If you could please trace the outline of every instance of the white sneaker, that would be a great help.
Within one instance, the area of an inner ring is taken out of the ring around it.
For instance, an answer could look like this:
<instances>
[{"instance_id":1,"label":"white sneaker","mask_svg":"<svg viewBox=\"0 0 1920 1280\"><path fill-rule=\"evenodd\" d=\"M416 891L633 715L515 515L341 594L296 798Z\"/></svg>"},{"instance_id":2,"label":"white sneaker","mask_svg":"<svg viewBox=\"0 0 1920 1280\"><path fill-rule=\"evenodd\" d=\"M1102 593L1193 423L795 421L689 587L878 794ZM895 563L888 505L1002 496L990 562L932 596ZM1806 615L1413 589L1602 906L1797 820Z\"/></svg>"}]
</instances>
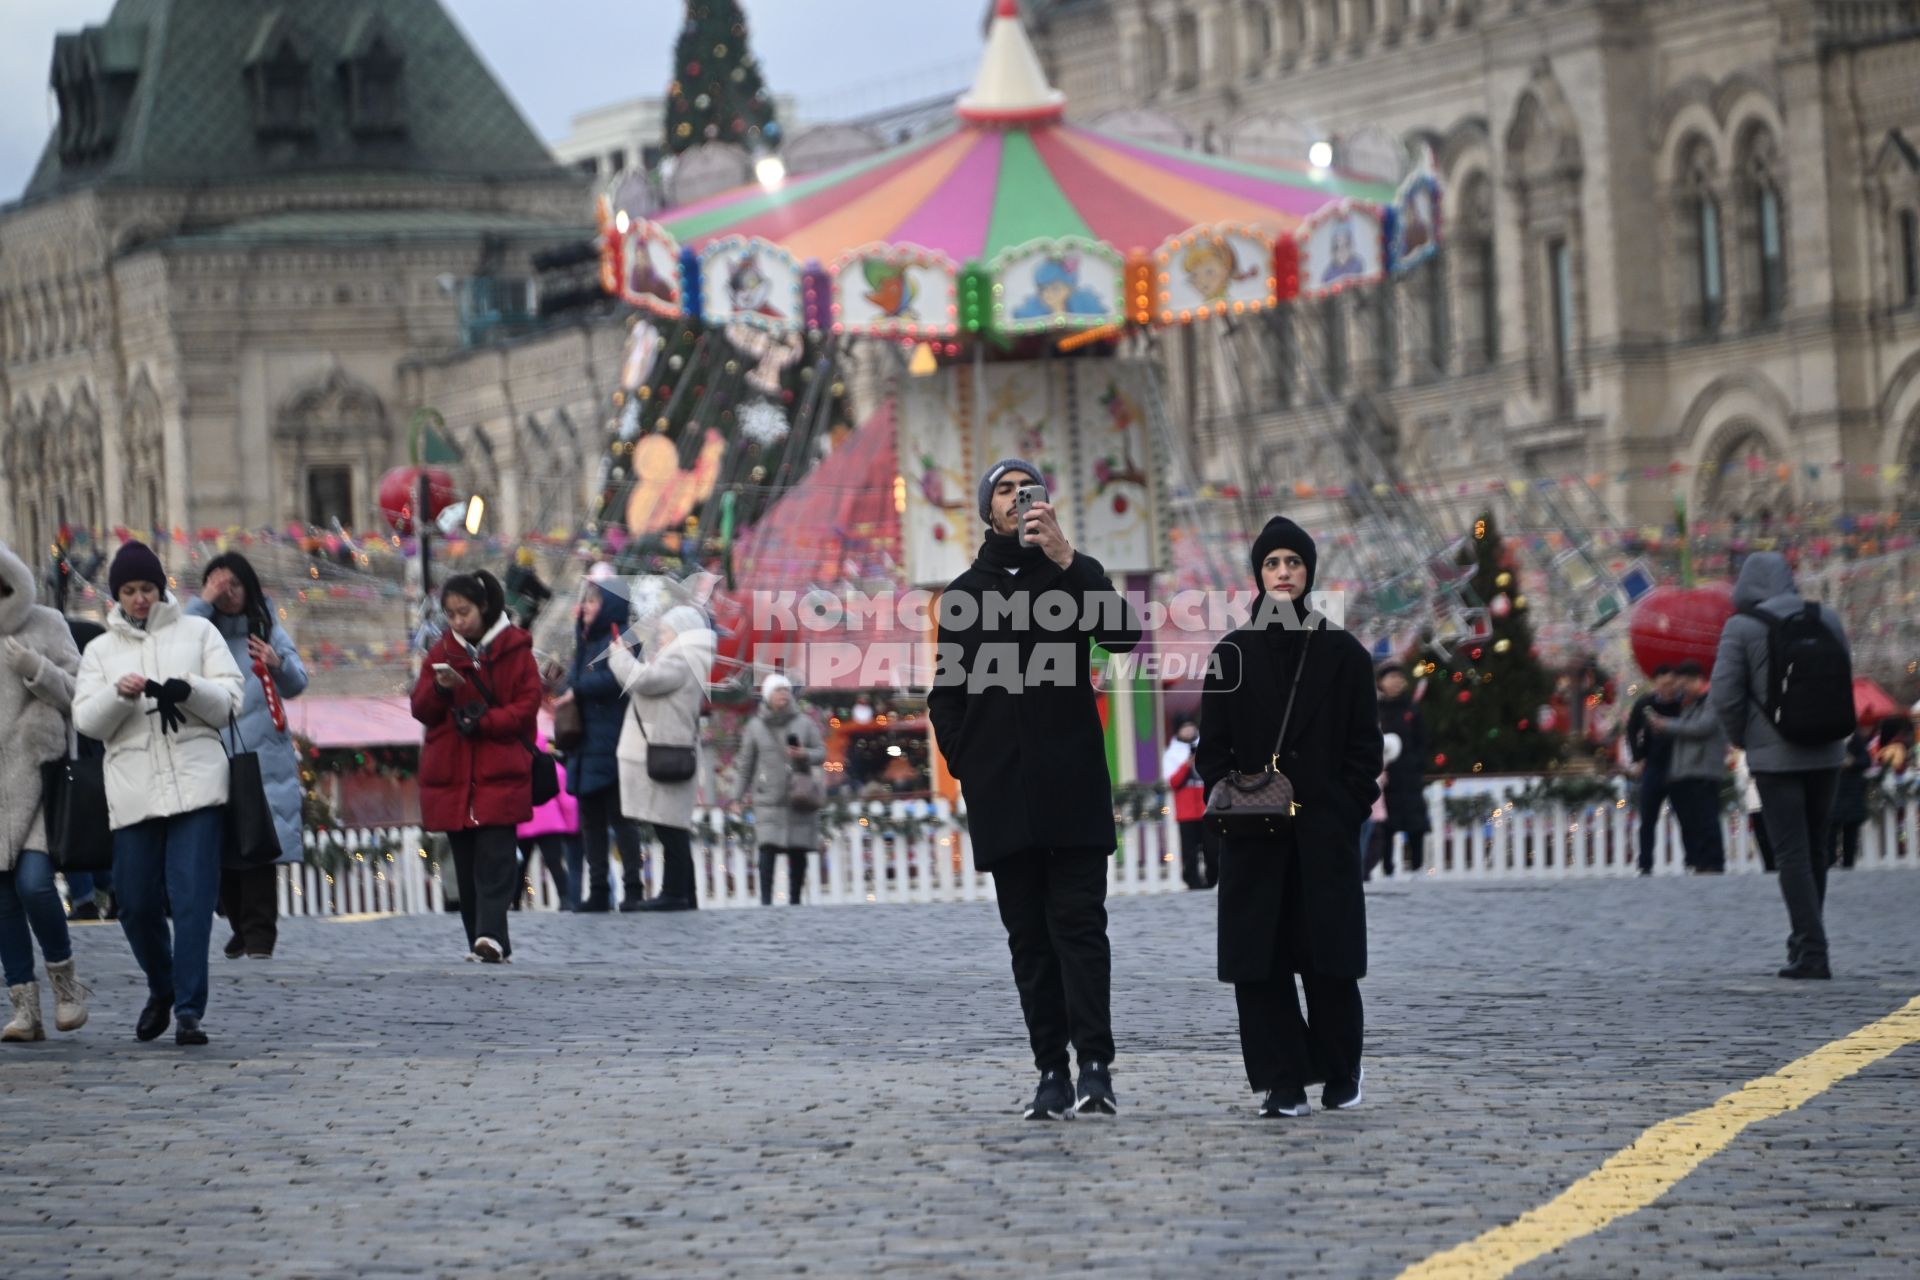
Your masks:
<instances>
[{"instance_id":1,"label":"white sneaker","mask_svg":"<svg viewBox=\"0 0 1920 1280\"><path fill-rule=\"evenodd\" d=\"M488 937L482 936L476 940L473 946L473 953L484 963L500 963L503 958L503 951L499 944L494 940Z\"/></svg>"}]
</instances>

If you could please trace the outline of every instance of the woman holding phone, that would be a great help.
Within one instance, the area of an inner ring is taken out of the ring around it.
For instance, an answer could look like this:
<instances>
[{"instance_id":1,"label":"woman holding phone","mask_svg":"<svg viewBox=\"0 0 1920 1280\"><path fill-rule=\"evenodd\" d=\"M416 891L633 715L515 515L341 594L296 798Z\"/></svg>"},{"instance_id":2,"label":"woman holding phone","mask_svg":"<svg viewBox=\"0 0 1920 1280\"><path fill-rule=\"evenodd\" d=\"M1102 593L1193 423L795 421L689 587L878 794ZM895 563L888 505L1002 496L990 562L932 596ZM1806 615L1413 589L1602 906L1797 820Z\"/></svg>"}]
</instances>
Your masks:
<instances>
[{"instance_id":1,"label":"woman holding phone","mask_svg":"<svg viewBox=\"0 0 1920 1280\"><path fill-rule=\"evenodd\" d=\"M714 658L715 636L701 611L687 604L667 609L642 657L624 645L618 628L612 629L608 656L611 672L631 699L618 746L622 815L631 820L650 824L663 847L663 874L660 895L641 904L642 911L696 910L698 898L691 848L691 831L697 787L699 752L699 719Z\"/></svg>"},{"instance_id":2,"label":"woman holding phone","mask_svg":"<svg viewBox=\"0 0 1920 1280\"><path fill-rule=\"evenodd\" d=\"M266 795L274 820L284 864L303 860L303 794L296 751L283 714L275 716L273 702L299 698L309 678L292 640L283 627L250 562L238 553L227 553L207 562L200 595L186 603L187 615L207 619L223 637L247 686L232 750L257 752ZM277 942L278 874L275 863L240 869L222 868L219 899L233 933L223 951L227 958L271 959Z\"/></svg>"},{"instance_id":3,"label":"woman holding phone","mask_svg":"<svg viewBox=\"0 0 1920 1280\"><path fill-rule=\"evenodd\" d=\"M1197 766L1210 798L1228 774L1258 775L1276 767L1293 785L1297 810L1290 819L1236 830L1214 811L1206 820L1224 828L1219 887L1218 978L1234 985L1245 1068L1264 1118L1309 1115L1306 1084L1324 1080L1323 1109L1348 1109L1361 1103L1362 1006L1357 982L1366 974L1365 909L1358 835L1376 797L1384 763L1371 658L1359 641L1306 606L1318 559L1313 539L1290 519L1271 519L1252 547L1251 566L1259 595L1252 621L1216 645L1203 691ZM1301 1018L1295 975L1305 990L1308 1017Z\"/></svg>"},{"instance_id":4,"label":"woman holding phone","mask_svg":"<svg viewBox=\"0 0 1920 1280\"><path fill-rule=\"evenodd\" d=\"M486 963L505 963L512 955L507 913L518 888L517 828L532 816L532 749L544 689L527 632L514 625L506 613L503 587L489 572L450 577L440 597L449 628L431 648L412 694L412 715L426 727L419 777L423 828L449 835L470 958Z\"/></svg>"}]
</instances>

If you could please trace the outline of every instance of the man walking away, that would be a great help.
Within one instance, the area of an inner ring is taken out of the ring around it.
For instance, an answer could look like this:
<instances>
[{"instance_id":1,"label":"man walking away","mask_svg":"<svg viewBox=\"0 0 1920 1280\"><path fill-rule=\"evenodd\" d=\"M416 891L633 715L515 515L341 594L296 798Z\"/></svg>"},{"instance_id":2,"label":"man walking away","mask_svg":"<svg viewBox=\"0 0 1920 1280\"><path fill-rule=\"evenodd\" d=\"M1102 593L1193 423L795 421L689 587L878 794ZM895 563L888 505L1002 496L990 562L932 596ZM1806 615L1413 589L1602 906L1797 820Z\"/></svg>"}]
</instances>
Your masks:
<instances>
[{"instance_id":1,"label":"man walking away","mask_svg":"<svg viewBox=\"0 0 1920 1280\"><path fill-rule=\"evenodd\" d=\"M1662 806L1669 798L1670 762L1673 746L1671 737L1652 734L1648 721L1650 713L1672 718L1682 710L1674 667L1662 664L1652 672L1653 688L1636 701L1629 715L1625 733L1628 748L1639 776L1639 874L1652 875L1655 839Z\"/></svg>"},{"instance_id":2,"label":"man walking away","mask_svg":"<svg viewBox=\"0 0 1920 1280\"><path fill-rule=\"evenodd\" d=\"M1392 735L1401 742L1400 753L1387 765L1385 788L1385 826L1369 832L1371 841L1385 841L1378 864L1384 875L1393 874L1391 850L1395 836L1405 835L1405 866L1414 873L1423 868L1426 839L1431 827L1426 801L1424 769L1427 759L1424 721L1417 694L1409 686L1406 671L1398 662L1380 665L1376 674L1379 727L1383 735Z\"/></svg>"},{"instance_id":3,"label":"man walking away","mask_svg":"<svg viewBox=\"0 0 1920 1280\"><path fill-rule=\"evenodd\" d=\"M1098 562L1072 549L1049 502L1035 502L1022 521L1015 511L1019 488L1041 482L1040 467L1012 458L994 465L980 481L977 506L989 526L979 557L940 597L938 666L927 702L939 748L963 789L976 865L991 871L1040 1084L1025 1117L1040 1120L1117 1110L1109 1070L1115 1053L1110 1018L1111 962L1104 903L1109 860L1117 844L1103 732L1091 675L1091 642L1114 652L1130 651L1140 642L1140 622L1115 591ZM1081 1066L1077 1093L1067 1080L1069 1043Z\"/></svg>"},{"instance_id":4,"label":"man walking away","mask_svg":"<svg viewBox=\"0 0 1920 1280\"><path fill-rule=\"evenodd\" d=\"M1680 823L1687 868L1696 873L1722 873L1725 867L1721 790L1725 776L1728 745L1723 728L1708 703L1709 684L1699 663L1690 660L1680 663L1673 671L1680 684L1682 710L1672 718L1650 710L1645 719L1654 736L1672 740L1668 769L1668 795Z\"/></svg>"},{"instance_id":5,"label":"man walking away","mask_svg":"<svg viewBox=\"0 0 1920 1280\"><path fill-rule=\"evenodd\" d=\"M1802 600L1796 591L1789 565L1780 553L1762 552L1747 559L1735 586L1736 613L1722 629L1711 685L1711 704L1733 744L1744 749L1757 787L1791 927L1784 979L1829 979L1829 949L1823 921L1829 825L1847 738L1854 728L1850 653L1840 620L1831 608Z\"/></svg>"}]
</instances>

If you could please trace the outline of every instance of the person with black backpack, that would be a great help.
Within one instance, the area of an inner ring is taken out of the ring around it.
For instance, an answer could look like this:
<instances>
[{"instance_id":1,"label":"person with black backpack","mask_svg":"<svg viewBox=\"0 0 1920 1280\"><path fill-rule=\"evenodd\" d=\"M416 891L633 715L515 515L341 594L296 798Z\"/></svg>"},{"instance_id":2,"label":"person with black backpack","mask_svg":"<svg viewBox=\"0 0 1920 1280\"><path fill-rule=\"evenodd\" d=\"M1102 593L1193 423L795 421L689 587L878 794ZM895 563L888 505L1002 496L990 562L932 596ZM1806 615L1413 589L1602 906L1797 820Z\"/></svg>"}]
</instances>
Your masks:
<instances>
[{"instance_id":1,"label":"person with black backpack","mask_svg":"<svg viewBox=\"0 0 1920 1280\"><path fill-rule=\"evenodd\" d=\"M1711 681L1710 702L1734 746L1744 749L1757 788L1791 925L1787 965L1778 975L1790 979L1828 979L1831 975L1823 913L1830 825L1847 739L1854 729L1850 651L1840 619L1830 607L1801 599L1784 555L1763 551L1748 558L1734 586L1735 614L1723 627Z\"/></svg>"}]
</instances>

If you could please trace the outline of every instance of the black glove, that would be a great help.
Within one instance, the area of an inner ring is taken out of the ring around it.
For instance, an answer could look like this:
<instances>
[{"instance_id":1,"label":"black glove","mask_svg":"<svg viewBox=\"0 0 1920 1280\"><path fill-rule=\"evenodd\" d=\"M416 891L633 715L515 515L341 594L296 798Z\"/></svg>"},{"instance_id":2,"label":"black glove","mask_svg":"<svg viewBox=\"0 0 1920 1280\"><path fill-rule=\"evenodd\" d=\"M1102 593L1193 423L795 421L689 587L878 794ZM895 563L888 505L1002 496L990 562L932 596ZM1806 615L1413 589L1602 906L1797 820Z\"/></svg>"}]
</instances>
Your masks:
<instances>
[{"instance_id":1,"label":"black glove","mask_svg":"<svg viewBox=\"0 0 1920 1280\"><path fill-rule=\"evenodd\" d=\"M148 714L159 714L161 721L163 734L169 734L178 730L184 722L185 715L182 708L192 692L192 686L185 679L175 677L161 683L149 680L144 691L147 696L155 701L156 705Z\"/></svg>"},{"instance_id":2,"label":"black glove","mask_svg":"<svg viewBox=\"0 0 1920 1280\"><path fill-rule=\"evenodd\" d=\"M473 736L478 730L479 724L486 711L485 703L478 702L467 702L456 706L453 712L453 718L456 729L464 735Z\"/></svg>"}]
</instances>

